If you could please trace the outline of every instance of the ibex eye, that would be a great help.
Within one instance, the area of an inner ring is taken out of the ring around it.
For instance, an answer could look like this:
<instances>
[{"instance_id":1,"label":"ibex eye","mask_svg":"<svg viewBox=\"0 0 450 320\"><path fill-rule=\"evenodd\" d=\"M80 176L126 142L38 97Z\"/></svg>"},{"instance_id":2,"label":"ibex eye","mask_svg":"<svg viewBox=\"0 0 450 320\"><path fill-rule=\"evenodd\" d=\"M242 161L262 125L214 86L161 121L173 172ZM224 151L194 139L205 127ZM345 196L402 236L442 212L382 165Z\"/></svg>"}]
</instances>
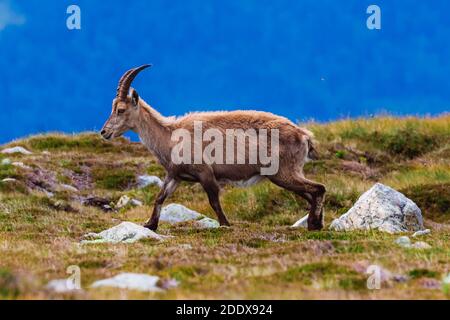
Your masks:
<instances>
[{"instance_id":1,"label":"ibex eye","mask_svg":"<svg viewBox=\"0 0 450 320\"><path fill-rule=\"evenodd\" d=\"M123 114L125 111L125 109L118 109L117 113L119 114Z\"/></svg>"}]
</instances>

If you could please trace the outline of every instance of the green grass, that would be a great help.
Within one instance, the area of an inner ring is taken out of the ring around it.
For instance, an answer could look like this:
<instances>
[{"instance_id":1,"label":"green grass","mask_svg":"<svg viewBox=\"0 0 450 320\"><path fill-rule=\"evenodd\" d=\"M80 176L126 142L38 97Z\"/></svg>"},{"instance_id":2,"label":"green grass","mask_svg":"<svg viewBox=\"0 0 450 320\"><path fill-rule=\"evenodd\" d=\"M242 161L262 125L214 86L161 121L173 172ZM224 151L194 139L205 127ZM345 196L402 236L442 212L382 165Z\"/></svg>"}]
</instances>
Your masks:
<instances>
[{"instance_id":1,"label":"green grass","mask_svg":"<svg viewBox=\"0 0 450 320\"><path fill-rule=\"evenodd\" d=\"M135 171L129 169L121 168L110 168L99 166L94 168L92 172L93 178L98 188L113 190L123 190L128 188L132 186L136 181L136 176Z\"/></svg>"},{"instance_id":2,"label":"green grass","mask_svg":"<svg viewBox=\"0 0 450 320\"><path fill-rule=\"evenodd\" d=\"M0 180L2 180L6 178L13 178L15 179L20 177L20 176L17 172L17 168L10 164L8 165L1 165L0 163Z\"/></svg>"},{"instance_id":3,"label":"green grass","mask_svg":"<svg viewBox=\"0 0 450 320\"><path fill-rule=\"evenodd\" d=\"M6 269L0 268L0 298L3 299L11 299L15 298L20 294L20 290L18 286L17 278L8 270Z\"/></svg>"},{"instance_id":4,"label":"green grass","mask_svg":"<svg viewBox=\"0 0 450 320\"><path fill-rule=\"evenodd\" d=\"M432 218L436 221L450 221L450 183L446 182L441 184L428 184L412 186L401 190L404 194L412 200L421 208L426 208L426 212L423 213L428 217Z\"/></svg>"},{"instance_id":5,"label":"green grass","mask_svg":"<svg viewBox=\"0 0 450 320\"><path fill-rule=\"evenodd\" d=\"M325 203L325 225L348 210L363 192L377 182L382 182L400 191L417 203L425 219L425 226L432 229L432 233L419 239L433 246L430 250L403 249L393 243L398 236L374 231L343 232L294 230L288 227L309 212L305 201L267 181L247 189L227 187L222 190L221 203L233 227L210 230L197 230L190 223L173 226L161 223L158 233L175 236L163 242L146 240L130 245L114 245L102 244L79 246L83 234L102 231L126 220L141 224L150 217L158 186L136 189L136 177L141 174L164 176L164 170L142 145L122 139L109 142L92 133L76 135L45 134L13 142L5 146L20 145L32 151L33 155L0 155L0 160L6 158L33 166L32 171L8 165L0 166L0 299L27 299L72 298L115 299L123 297L141 299L209 299L220 298L241 299L343 299L447 299L446 290L423 290L420 278L440 279L448 273L448 258L450 254L450 115L434 118L404 118L384 117L306 124L315 134L321 159L305 165L305 177L325 184L327 188ZM95 290L89 287L93 281L115 275L121 272L134 272L158 275L163 280L174 278L180 280L180 286L164 293L151 294L110 289ZM166 203L179 203L215 219L206 195L199 185L183 183ZM77 264L81 269L84 292L78 295L58 295L42 289L49 280L67 277L66 267ZM29 190L30 174L40 182L47 182L34 171L53 172L57 182L76 186L80 179L89 180L79 192L57 191L51 199L37 189ZM409 276L408 282L383 284L382 290L368 290L366 284L368 275L354 266L376 264L394 273ZM79 197L93 195L116 201L124 194L145 202L143 207L128 206L117 212L105 212L98 208L80 205ZM1 182L5 178L17 178L16 182Z\"/></svg>"}]
</instances>

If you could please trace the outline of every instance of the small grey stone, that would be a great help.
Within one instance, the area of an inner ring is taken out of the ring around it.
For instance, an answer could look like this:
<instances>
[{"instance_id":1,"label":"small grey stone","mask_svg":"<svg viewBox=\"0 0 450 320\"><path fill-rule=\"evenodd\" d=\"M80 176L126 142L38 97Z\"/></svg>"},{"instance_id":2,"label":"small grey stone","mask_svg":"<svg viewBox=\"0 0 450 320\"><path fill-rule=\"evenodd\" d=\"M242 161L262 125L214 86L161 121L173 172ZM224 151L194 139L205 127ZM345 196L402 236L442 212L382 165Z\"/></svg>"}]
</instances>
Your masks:
<instances>
[{"instance_id":1,"label":"small grey stone","mask_svg":"<svg viewBox=\"0 0 450 320\"><path fill-rule=\"evenodd\" d=\"M163 185L163 183L159 177L155 176L145 175L140 175L142 176L138 176L137 180L138 184L138 188L143 188L149 185L156 185L160 187L160 189Z\"/></svg>"},{"instance_id":2,"label":"small grey stone","mask_svg":"<svg viewBox=\"0 0 450 320\"><path fill-rule=\"evenodd\" d=\"M84 240L80 243L86 244L95 243L133 243L139 240L149 238L161 241L169 237L167 236L160 235L142 226L129 222L123 222L118 225L106 230L99 233L90 233L84 236L84 238L94 238L90 240Z\"/></svg>"},{"instance_id":3,"label":"small grey stone","mask_svg":"<svg viewBox=\"0 0 450 320\"><path fill-rule=\"evenodd\" d=\"M416 232L412 235L412 237L416 237L426 235L431 233L431 230L430 229L426 229L424 230L420 230Z\"/></svg>"},{"instance_id":4,"label":"small grey stone","mask_svg":"<svg viewBox=\"0 0 450 320\"><path fill-rule=\"evenodd\" d=\"M170 204L162 208L160 216L160 221L167 222L173 224L183 222L199 220L204 217L203 215L182 205L178 204Z\"/></svg>"},{"instance_id":5,"label":"small grey stone","mask_svg":"<svg viewBox=\"0 0 450 320\"><path fill-rule=\"evenodd\" d=\"M134 206L143 206L143 203L139 200L135 199L131 199L130 203Z\"/></svg>"},{"instance_id":6,"label":"small grey stone","mask_svg":"<svg viewBox=\"0 0 450 320\"><path fill-rule=\"evenodd\" d=\"M219 228L220 226L219 222L216 220L212 219L208 217L203 217L205 218L195 221L195 225L202 229L206 229Z\"/></svg>"},{"instance_id":7,"label":"small grey stone","mask_svg":"<svg viewBox=\"0 0 450 320\"><path fill-rule=\"evenodd\" d=\"M11 165L11 163L12 163L10 159L6 158L1 161L1 165L7 166L5 165Z\"/></svg>"},{"instance_id":8,"label":"small grey stone","mask_svg":"<svg viewBox=\"0 0 450 320\"><path fill-rule=\"evenodd\" d=\"M33 169L31 167L26 165L22 162L13 162L12 165L18 167L22 168L23 169L29 170Z\"/></svg>"},{"instance_id":9,"label":"small grey stone","mask_svg":"<svg viewBox=\"0 0 450 320\"><path fill-rule=\"evenodd\" d=\"M130 204L133 206L142 206L143 204L142 202L136 199L132 199L126 195L123 195L118 201L115 207L118 209L122 208Z\"/></svg>"},{"instance_id":10,"label":"small grey stone","mask_svg":"<svg viewBox=\"0 0 450 320\"><path fill-rule=\"evenodd\" d=\"M1 153L5 154L22 153L20 154L30 155L33 153L29 151L22 147L18 146L15 147L7 148L2 150Z\"/></svg>"},{"instance_id":11,"label":"small grey stone","mask_svg":"<svg viewBox=\"0 0 450 320\"><path fill-rule=\"evenodd\" d=\"M124 196L121 196L117 203L115 207L119 209L124 207L127 206L131 199L126 195L122 195Z\"/></svg>"},{"instance_id":12,"label":"small grey stone","mask_svg":"<svg viewBox=\"0 0 450 320\"><path fill-rule=\"evenodd\" d=\"M397 238L395 242L397 244L401 246L402 247L407 247L407 248L411 247L411 241L409 237L405 236L400 236L402 237Z\"/></svg>"},{"instance_id":13,"label":"small grey stone","mask_svg":"<svg viewBox=\"0 0 450 320\"><path fill-rule=\"evenodd\" d=\"M429 249L433 248L428 243L421 241L420 241L413 243L411 246L412 248L422 250Z\"/></svg>"},{"instance_id":14,"label":"small grey stone","mask_svg":"<svg viewBox=\"0 0 450 320\"><path fill-rule=\"evenodd\" d=\"M174 224L183 222L194 221L196 226L200 228L217 228L221 225L215 220L205 216L180 204L170 204L162 208L160 216L160 221L169 223Z\"/></svg>"},{"instance_id":15,"label":"small grey stone","mask_svg":"<svg viewBox=\"0 0 450 320\"><path fill-rule=\"evenodd\" d=\"M62 184L60 185L61 189L72 192L77 192L80 191L76 188L70 185L66 184Z\"/></svg>"},{"instance_id":16,"label":"small grey stone","mask_svg":"<svg viewBox=\"0 0 450 320\"><path fill-rule=\"evenodd\" d=\"M300 219L291 226L291 228L307 228L308 226L307 220L309 215L306 215Z\"/></svg>"}]
</instances>

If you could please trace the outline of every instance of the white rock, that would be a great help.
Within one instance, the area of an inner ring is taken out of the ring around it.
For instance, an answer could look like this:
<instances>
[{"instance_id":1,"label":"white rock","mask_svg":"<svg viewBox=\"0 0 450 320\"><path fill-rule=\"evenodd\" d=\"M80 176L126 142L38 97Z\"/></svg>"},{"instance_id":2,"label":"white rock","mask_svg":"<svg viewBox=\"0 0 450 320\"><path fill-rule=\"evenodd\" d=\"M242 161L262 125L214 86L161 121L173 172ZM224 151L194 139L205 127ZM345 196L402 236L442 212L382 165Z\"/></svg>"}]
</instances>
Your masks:
<instances>
[{"instance_id":1,"label":"white rock","mask_svg":"<svg viewBox=\"0 0 450 320\"><path fill-rule=\"evenodd\" d=\"M219 228L220 226L219 222L216 220L212 219L208 217L203 218L203 219L195 221L195 224L198 228L205 229Z\"/></svg>"},{"instance_id":2,"label":"white rock","mask_svg":"<svg viewBox=\"0 0 450 320\"><path fill-rule=\"evenodd\" d=\"M134 206L142 206L143 204L142 202L136 199L132 199L127 196L128 195L123 195L118 201L115 207L118 209L122 208L130 204Z\"/></svg>"},{"instance_id":3,"label":"white rock","mask_svg":"<svg viewBox=\"0 0 450 320\"><path fill-rule=\"evenodd\" d=\"M304 216L304 217L300 219L291 226L291 228L306 228L308 227L307 220L309 215L308 215Z\"/></svg>"},{"instance_id":4,"label":"white rock","mask_svg":"<svg viewBox=\"0 0 450 320\"><path fill-rule=\"evenodd\" d=\"M142 202L139 200L135 199L131 199L130 202L133 206L143 206L143 202Z\"/></svg>"},{"instance_id":5,"label":"white rock","mask_svg":"<svg viewBox=\"0 0 450 320\"><path fill-rule=\"evenodd\" d=\"M430 229L426 229L424 230L420 230L416 232L412 235L412 237L416 237L426 235L431 233L431 230Z\"/></svg>"},{"instance_id":6,"label":"white rock","mask_svg":"<svg viewBox=\"0 0 450 320\"><path fill-rule=\"evenodd\" d=\"M58 280L53 280L49 282L46 286L46 289L51 290L58 293L64 293L76 291L80 291L81 289L76 287L71 279L56 279Z\"/></svg>"},{"instance_id":7,"label":"white rock","mask_svg":"<svg viewBox=\"0 0 450 320\"><path fill-rule=\"evenodd\" d=\"M9 148L7 148L2 150L1 153L8 154L19 153L27 155L29 155L33 153L29 151L22 147L18 146L15 147Z\"/></svg>"},{"instance_id":8,"label":"white rock","mask_svg":"<svg viewBox=\"0 0 450 320\"><path fill-rule=\"evenodd\" d=\"M397 244L403 247L407 247L407 248L411 247L411 241L409 237L405 236L400 236L402 237L397 238L395 242Z\"/></svg>"},{"instance_id":9,"label":"white rock","mask_svg":"<svg viewBox=\"0 0 450 320\"><path fill-rule=\"evenodd\" d=\"M450 285L450 274L448 274L443 280L443 284L446 285Z\"/></svg>"},{"instance_id":10,"label":"white rock","mask_svg":"<svg viewBox=\"0 0 450 320\"><path fill-rule=\"evenodd\" d=\"M22 162L13 162L12 165L18 167L28 170L31 170L32 168L30 166L26 165Z\"/></svg>"},{"instance_id":11,"label":"white rock","mask_svg":"<svg viewBox=\"0 0 450 320\"><path fill-rule=\"evenodd\" d=\"M160 235L142 226L129 222L123 222L118 225L111 228L103 231L99 233L90 233L84 236L87 238L95 238L92 240L84 240L80 243L86 244L95 243L133 243L137 241L142 239L149 238L161 241L169 236Z\"/></svg>"},{"instance_id":12,"label":"white rock","mask_svg":"<svg viewBox=\"0 0 450 320\"><path fill-rule=\"evenodd\" d=\"M414 202L409 199L399 192L389 187L377 182L373 187L363 194L349 211L333 221L330 226L330 230L343 231L347 231L360 229L364 230L375 229L391 233L414 231L418 231L423 229L423 220L421 211Z\"/></svg>"},{"instance_id":13,"label":"white rock","mask_svg":"<svg viewBox=\"0 0 450 320\"><path fill-rule=\"evenodd\" d=\"M178 248L189 250L193 249L193 247L189 244L181 244L177 246L180 247Z\"/></svg>"},{"instance_id":14,"label":"white rock","mask_svg":"<svg viewBox=\"0 0 450 320\"><path fill-rule=\"evenodd\" d=\"M6 158L1 161L1 165L6 165L4 166L8 165L12 165L10 164L12 163L10 159Z\"/></svg>"},{"instance_id":15,"label":"white rock","mask_svg":"<svg viewBox=\"0 0 450 320\"><path fill-rule=\"evenodd\" d=\"M409 237L405 236L401 236L394 242L404 248L410 248L422 250L423 249L430 249L431 247L430 245L422 241L417 241L419 242L412 243Z\"/></svg>"},{"instance_id":16,"label":"white rock","mask_svg":"<svg viewBox=\"0 0 450 320\"><path fill-rule=\"evenodd\" d=\"M80 191L76 188L70 185L66 184L61 184L60 187L64 190L73 192L77 192Z\"/></svg>"},{"instance_id":17,"label":"white rock","mask_svg":"<svg viewBox=\"0 0 450 320\"><path fill-rule=\"evenodd\" d=\"M220 226L219 222L203 215L182 205L178 204L170 204L162 208L160 216L160 221L169 223L174 224L183 222L194 221L195 226L202 229L213 228L217 228Z\"/></svg>"},{"instance_id":18,"label":"white rock","mask_svg":"<svg viewBox=\"0 0 450 320\"><path fill-rule=\"evenodd\" d=\"M427 243L422 241L420 241L413 243L411 246L411 248L422 250L429 249L433 248Z\"/></svg>"},{"instance_id":19,"label":"white rock","mask_svg":"<svg viewBox=\"0 0 450 320\"><path fill-rule=\"evenodd\" d=\"M129 203L131 199L126 195L123 195L118 201L115 207L119 209L125 207Z\"/></svg>"},{"instance_id":20,"label":"white rock","mask_svg":"<svg viewBox=\"0 0 450 320\"><path fill-rule=\"evenodd\" d=\"M145 274L129 273L121 273L114 277L94 282L91 286L92 288L107 287L113 287L122 289L135 290L146 292L161 292L165 291L157 286L159 280L159 276L153 276Z\"/></svg>"},{"instance_id":21,"label":"white rock","mask_svg":"<svg viewBox=\"0 0 450 320\"><path fill-rule=\"evenodd\" d=\"M180 204L170 204L162 208L160 216L160 221L165 222L172 224L183 222L199 220L205 217L205 216Z\"/></svg>"},{"instance_id":22,"label":"white rock","mask_svg":"<svg viewBox=\"0 0 450 320\"><path fill-rule=\"evenodd\" d=\"M4 182L13 182L18 181L16 179L12 178L5 178L1 181Z\"/></svg>"},{"instance_id":23,"label":"white rock","mask_svg":"<svg viewBox=\"0 0 450 320\"><path fill-rule=\"evenodd\" d=\"M145 175L140 175L142 176L138 176L137 180L138 184L138 188L143 188L149 185L157 185L161 188L163 186L163 182L162 181L159 177L155 176Z\"/></svg>"}]
</instances>

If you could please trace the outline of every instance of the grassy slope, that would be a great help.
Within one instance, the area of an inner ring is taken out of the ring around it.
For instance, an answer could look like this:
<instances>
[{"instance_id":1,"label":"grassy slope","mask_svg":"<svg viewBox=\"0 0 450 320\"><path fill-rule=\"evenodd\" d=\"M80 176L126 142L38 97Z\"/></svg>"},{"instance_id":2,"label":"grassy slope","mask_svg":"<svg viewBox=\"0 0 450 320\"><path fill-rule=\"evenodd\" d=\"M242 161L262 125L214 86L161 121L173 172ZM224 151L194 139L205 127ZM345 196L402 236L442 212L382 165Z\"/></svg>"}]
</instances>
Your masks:
<instances>
[{"instance_id":1,"label":"grassy slope","mask_svg":"<svg viewBox=\"0 0 450 320\"><path fill-rule=\"evenodd\" d=\"M316 134L322 159L308 164L305 169L307 177L323 182L327 187L326 224L350 208L353 202L377 180L405 193L421 207L427 225L434 233L421 239L432 245L432 250L421 251L400 248L393 244L395 236L374 232L337 233L328 231L314 232L291 230L288 226L306 213L305 203L278 187L265 183L246 189L227 188L222 195L223 206L233 225L232 229L196 230L187 225L172 227L163 224L158 232L177 236L171 240L161 243L145 241L130 245L99 245L80 246L78 242L83 234L102 230L115 225L123 220L141 223L150 215L152 202L158 190L155 186L140 190L133 188L136 173L165 174L141 145L121 140L109 143L92 134L69 136L55 134L33 137L11 143L7 146L20 145L34 151L32 156L15 155L7 157L14 161L21 161L37 170L46 180L75 185L82 189L79 194L105 196L115 200L125 193L144 201L145 207L123 209L117 213L106 213L96 208L83 206L68 191L60 191L50 200L40 191L28 191L29 171L9 165L0 166L0 180L9 176L19 180L14 184L0 182L0 298L51 298L60 296L42 289L49 280L67 277L66 268L70 265L80 265L84 293L65 296L75 298L388 298L445 298L443 291L423 288L424 277L440 279L449 271L450 249L450 115L437 118L380 118L343 121L327 124L304 124ZM147 273L180 280L182 285L163 294L143 294L138 292L88 288L93 281L125 271ZM366 290L366 275L354 271L357 265L378 264L395 273L414 275L408 282L385 284L381 290ZM197 185L183 184L167 203L177 202L214 217L205 195Z\"/></svg>"}]
</instances>

